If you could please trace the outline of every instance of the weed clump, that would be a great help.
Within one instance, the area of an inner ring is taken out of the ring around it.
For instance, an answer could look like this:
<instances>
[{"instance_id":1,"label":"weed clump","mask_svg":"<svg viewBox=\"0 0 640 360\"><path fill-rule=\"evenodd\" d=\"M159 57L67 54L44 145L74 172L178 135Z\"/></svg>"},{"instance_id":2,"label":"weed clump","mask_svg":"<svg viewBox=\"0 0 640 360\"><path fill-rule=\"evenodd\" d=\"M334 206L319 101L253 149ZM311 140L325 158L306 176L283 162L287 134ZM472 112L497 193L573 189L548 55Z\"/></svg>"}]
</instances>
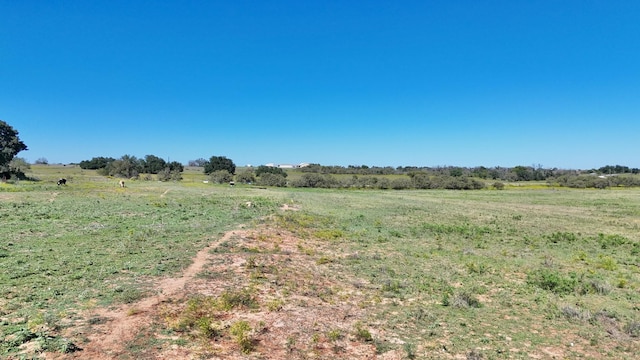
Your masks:
<instances>
[{"instance_id":1,"label":"weed clump","mask_svg":"<svg viewBox=\"0 0 640 360\"><path fill-rule=\"evenodd\" d=\"M572 243L578 240L578 236L576 234L569 232L556 232L546 236L544 237L550 242L555 244L560 243Z\"/></svg>"},{"instance_id":2,"label":"weed clump","mask_svg":"<svg viewBox=\"0 0 640 360\"><path fill-rule=\"evenodd\" d=\"M582 310L575 308L571 306L564 306L561 310L561 311L563 315L571 320L588 321L590 321L592 318L591 312L587 310Z\"/></svg>"},{"instance_id":3,"label":"weed clump","mask_svg":"<svg viewBox=\"0 0 640 360\"><path fill-rule=\"evenodd\" d=\"M462 292L454 297L451 303L452 307L463 308L468 308L470 307L474 308L478 308L482 307L481 302L471 294L468 292Z\"/></svg>"},{"instance_id":4,"label":"weed clump","mask_svg":"<svg viewBox=\"0 0 640 360\"><path fill-rule=\"evenodd\" d=\"M597 241L600 245L602 249L612 248L621 246L630 243L628 239L622 236L618 235L607 235L600 233L597 238Z\"/></svg>"},{"instance_id":5,"label":"weed clump","mask_svg":"<svg viewBox=\"0 0 640 360\"><path fill-rule=\"evenodd\" d=\"M625 331L629 336L637 338L640 337L640 322L638 321L632 321L625 326Z\"/></svg>"},{"instance_id":6,"label":"weed clump","mask_svg":"<svg viewBox=\"0 0 640 360\"><path fill-rule=\"evenodd\" d=\"M362 324L359 322L355 324L354 329L354 335L356 339L362 341L369 342L373 341L373 338L369 330L365 329Z\"/></svg>"},{"instance_id":7,"label":"weed clump","mask_svg":"<svg viewBox=\"0 0 640 360\"><path fill-rule=\"evenodd\" d=\"M229 332L234 340L239 346L242 353L246 354L250 353L253 349L253 341L250 336L250 333L252 329L247 321L242 320L238 321L231 325Z\"/></svg>"},{"instance_id":8,"label":"weed clump","mask_svg":"<svg viewBox=\"0 0 640 360\"><path fill-rule=\"evenodd\" d=\"M221 294L217 302L218 307L222 310L228 311L234 308L242 307L250 309L254 309L258 308L258 304L250 289L246 289L239 291L227 291Z\"/></svg>"},{"instance_id":9,"label":"weed clump","mask_svg":"<svg viewBox=\"0 0 640 360\"><path fill-rule=\"evenodd\" d=\"M558 295L564 295L572 293L576 288L578 281L574 273L569 276L565 276L557 271L545 268L541 268L530 272L527 275L527 283L538 287L544 290L550 291Z\"/></svg>"}]
</instances>

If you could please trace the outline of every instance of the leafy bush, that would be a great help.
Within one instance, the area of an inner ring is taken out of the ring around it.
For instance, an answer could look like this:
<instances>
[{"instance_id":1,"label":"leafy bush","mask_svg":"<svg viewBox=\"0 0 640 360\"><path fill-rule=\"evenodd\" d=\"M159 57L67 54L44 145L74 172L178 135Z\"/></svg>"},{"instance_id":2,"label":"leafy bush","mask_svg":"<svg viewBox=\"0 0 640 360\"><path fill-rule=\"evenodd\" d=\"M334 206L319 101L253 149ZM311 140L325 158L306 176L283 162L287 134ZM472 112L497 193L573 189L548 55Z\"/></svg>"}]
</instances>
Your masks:
<instances>
[{"instance_id":1,"label":"leafy bush","mask_svg":"<svg viewBox=\"0 0 640 360\"><path fill-rule=\"evenodd\" d=\"M532 271L527 274L527 283L541 288L542 289L547 290L559 295L568 294L573 292L578 284L578 281L575 275L567 276L561 274L557 271L544 268Z\"/></svg>"},{"instance_id":2,"label":"leafy bush","mask_svg":"<svg viewBox=\"0 0 640 360\"><path fill-rule=\"evenodd\" d=\"M288 175L285 170L281 168L270 166L260 165L255 171L255 175L259 177L260 176L264 174L273 174L280 175L286 178Z\"/></svg>"},{"instance_id":3,"label":"leafy bush","mask_svg":"<svg viewBox=\"0 0 640 360\"><path fill-rule=\"evenodd\" d=\"M256 181L255 176L255 174L250 170L246 170L236 175L236 179L239 183L248 184L252 183Z\"/></svg>"},{"instance_id":4,"label":"leafy bush","mask_svg":"<svg viewBox=\"0 0 640 360\"><path fill-rule=\"evenodd\" d=\"M172 170L168 167L166 167L166 168L159 172L157 176L158 180L161 181L178 181L182 180L182 176L181 172L176 170Z\"/></svg>"},{"instance_id":5,"label":"leafy bush","mask_svg":"<svg viewBox=\"0 0 640 360\"><path fill-rule=\"evenodd\" d=\"M301 178L293 182L292 185L295 187L320 188L329 188L336 187L339 183L333 176L313 173L304 173Z\"/></svg>"},{"instance_id":6,"label":"leafy bush","mask_svg":"<svg viewBox=\"0 0 640 360\"><path fill-rule=\"evenodd\" d=\"M263 186L271 186L282 187L286 186L286 180L284 176L276 174L268 173L263 173L257 180L257 184Z\"/></svg>"},{"instance_id":7,"label":"leafy bush","mask_svg":"<svg viewBox=\"0 0 640 360\"><path fill-rule=\"evenodd\" d=\"M220 184L227 183L228 183L233 180L233 177L231 173L230 173L226 170L219 170L212 172L209 177L212 182Z\"/></svg>"},{"instance_id":8,"label":"leafy bush","mask_svg":"<svg viewBox=\"0 0 640 360\"><path fill-rule=\"evenodd\" d=\"M397 190L409 189L413 187L413 184L410 178L398 178L391 181L391 188Z\"/></svg>"},{"instance_id":9,"label":"leafy bush","mask_svg":"<svg viewBox=\"0 0 640 360\"><path fill-rule=\"evenodd\" d=\"M556 232L549 235L545 236L546 239L552 243L571 243L575 242L578 238L574 233L566 232Z\"/></svg>"},{"instance_id":10,"label":"leafy bush","mask_svg":"<svg viewBox=\"0 0 640 360\"><path fill-rule=\"evenodd\" d=\"M227 291L221 294L218 300L218 306L222 309L227 311L236 308L240 307L250 309L254 309L258 307L258 304L254 297L249 289L245 289L240 291Z\"/></svg>"},{"instance_id":11,"label":"leafy bush","mask_svg":"<svg viewBox=\"0 0 640 360\"><path fill-rule=\"evenodd\" d=\"M612 248L624 245L630 242L627 238L619 235L605 235L601 233L597 236L597 240L600 245L602 249Z\"/></svg>"},{"instance_id":12,"label":"leafy bush","mask_svg":"<svg viewBox=\"0 0 640 360\"><path fill-rule=\"evenodd\" d=\"M632 321L625 326L625 332L632 337L640 337L640 322L636 321Z\"/></svg>"},{"instance_id":13,"label":"leafy bush","mask_svg":"<svg viewBox=\"0 0 640 360\"><path fill-rule=\"evenodd\" d=\"M239 346L242 353L246 354L250 353L253 349L253 342L249 334L252 330L251 327L247 321L241 320L243 321L238 321L231 325L229 331L233 338Z\"/></svg>"}]
</instances>

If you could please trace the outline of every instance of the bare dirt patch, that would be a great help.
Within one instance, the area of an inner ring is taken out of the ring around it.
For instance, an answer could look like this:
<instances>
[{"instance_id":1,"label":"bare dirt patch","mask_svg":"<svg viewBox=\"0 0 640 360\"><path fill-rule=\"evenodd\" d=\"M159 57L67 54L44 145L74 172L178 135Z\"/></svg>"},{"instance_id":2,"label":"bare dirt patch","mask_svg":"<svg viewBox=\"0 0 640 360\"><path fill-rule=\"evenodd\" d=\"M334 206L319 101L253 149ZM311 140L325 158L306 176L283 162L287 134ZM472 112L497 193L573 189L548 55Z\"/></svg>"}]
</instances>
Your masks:
<instances>
[{"instance_id":1,"label":"bare dirt patch","mask_svg":"<svg viewBox=\"0 0 640 360\"><path fill-rule=\"evenodd\" d=\"M365 310L374 300L375 289L356 279L339 278L334 275L332 257L327 244L315 240L301 239L286 231L265 226L257 229L231 231L198 253L192 264L180 277L163 279L155 285L156 294L135 303L107 309L94 309L87 313L81 331L77 327L68 330L69 334L84 333L85 341L78 344L83 350L70 354L46 354L48 359L244 359L249 358L272 359L301 359L305 358L326 359L340 358L359 359L400 359L401 353L394 351L378 354L373 338L382 337L384 332L367 323ZM200 299L198 304L219 304L234 294L245 294L244 303L226 308L216 305L202 315L206 309L198 309L200 318L189 319L195 299ZM238 323L246 323L248 328L242 341L233 331ZM200 325L206 321L206 328Z\"/></svg>"}]
</instances>

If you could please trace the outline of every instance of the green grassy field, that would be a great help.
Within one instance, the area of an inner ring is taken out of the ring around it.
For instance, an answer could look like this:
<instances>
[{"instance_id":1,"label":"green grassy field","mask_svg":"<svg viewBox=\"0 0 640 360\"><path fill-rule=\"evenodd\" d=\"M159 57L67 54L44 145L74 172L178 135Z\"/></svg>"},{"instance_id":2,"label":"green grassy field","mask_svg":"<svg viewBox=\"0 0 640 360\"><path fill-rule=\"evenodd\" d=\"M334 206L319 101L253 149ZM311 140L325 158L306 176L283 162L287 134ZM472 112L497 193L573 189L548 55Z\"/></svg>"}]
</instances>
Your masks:
<instances>
[{"instance_id":1,"label":"green grassy field","mask_svg":"<svg viewBox=\"0 0 640 360\"><path fill-rule=\"evenodd\" d=\"M263 225L285 230L323 245L310 254L322 272L359 287L366 295L358 306L366 311L364 326L374 335L370 339L379 355L394 352L408 358L524 359L529 358L637 358L640 348L640 189L610 190L562 190L546 188L466 191L418 191L338 190L235 187L203 184L204 176L196 171L186 172L184 182L127 181L125 190L118 187L116 181L76 167L34 166L28 174L40 181L21 181L16 184L0 184L0 357L30 358L42 351L62 351L72 342L82 346L82 339L63 338L59 335L85 308L135 302L153 291L153 280L180 273L199 250L232 228ZM31 341L40 341L39 350L29 354L19 347ZM285 212L278 209L286 202L302 210ZM61 176L70 180L67 186L57 186L54 181Z\"/></svg>"}]
</instances>

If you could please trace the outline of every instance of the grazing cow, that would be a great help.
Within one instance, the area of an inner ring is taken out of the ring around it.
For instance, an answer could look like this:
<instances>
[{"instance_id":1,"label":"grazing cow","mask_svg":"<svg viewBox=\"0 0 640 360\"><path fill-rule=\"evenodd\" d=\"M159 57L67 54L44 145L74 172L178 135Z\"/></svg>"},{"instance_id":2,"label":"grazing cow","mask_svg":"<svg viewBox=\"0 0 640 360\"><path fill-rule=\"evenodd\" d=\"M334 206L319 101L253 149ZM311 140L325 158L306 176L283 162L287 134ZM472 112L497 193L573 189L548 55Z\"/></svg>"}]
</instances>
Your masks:
<instances>
[{"instance_id":1,"label":"grazing cow","mask_svg":"<svg viewBox=\"0 0 640 360\"><path fill-rule=\"evenodd\" d=\"M62 178L58 180L57 183L58 186L62 185L66 185L67 180L64 178Z\"/></svg>"},{"instance_id":2,"label":"grazing cow","mask_svg":"<svg viewBox=\"0 0 640 360\"><path fill-rule=\"evenodd\" d=\"M126 187L125 186L124 180L120 180L119 182L119 186L122 188Z\"/></svg>"},{"instance_id":3,"label":"grazing cow","mask_svg":"<svg viewBox=\"0 0 640 360\"><path fill-rule=\"evenodd\" d=\"M234 181L230 181L229 185L233 187L235 184L235 182Z\"/></svg>"}]
</instances>

